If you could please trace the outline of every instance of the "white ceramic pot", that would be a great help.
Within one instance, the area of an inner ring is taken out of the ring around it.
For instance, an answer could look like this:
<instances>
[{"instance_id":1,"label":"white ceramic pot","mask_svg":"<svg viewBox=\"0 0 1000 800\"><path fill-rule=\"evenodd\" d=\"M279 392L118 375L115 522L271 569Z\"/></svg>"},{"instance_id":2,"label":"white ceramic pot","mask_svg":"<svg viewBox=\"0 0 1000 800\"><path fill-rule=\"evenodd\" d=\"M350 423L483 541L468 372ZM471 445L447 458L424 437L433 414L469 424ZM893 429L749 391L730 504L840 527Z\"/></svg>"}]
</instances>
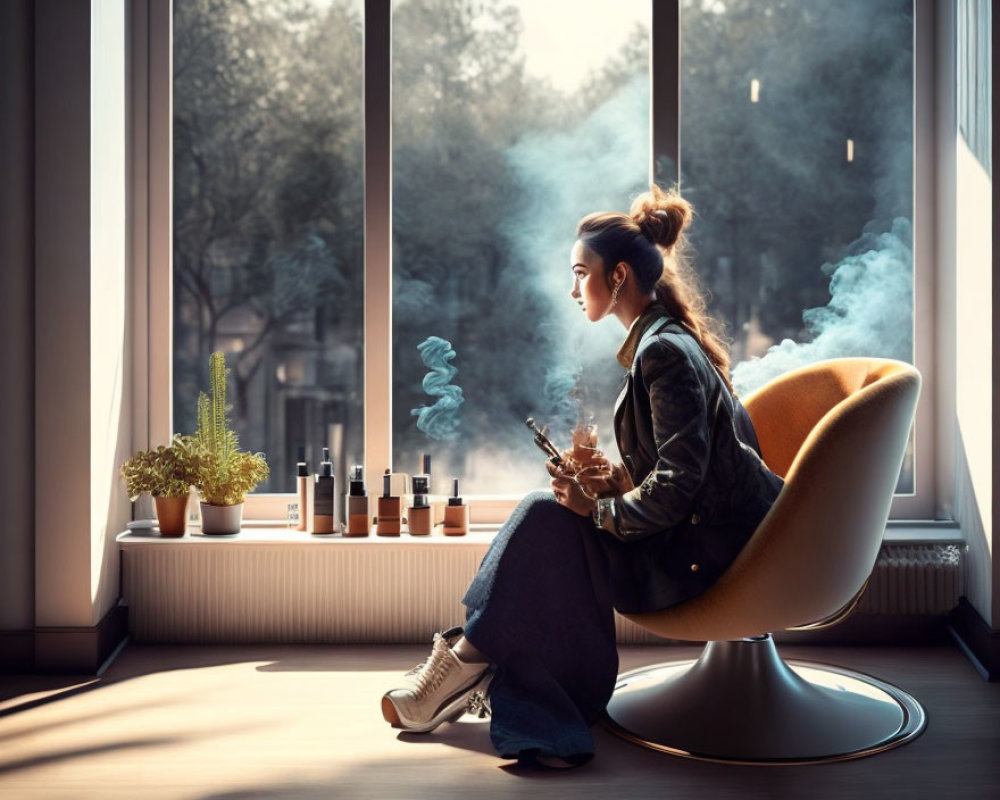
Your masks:
<instances>
[{"instance_id":1,"label":"white ceramic pot","mask_svg":"<svg viewBox=\"0 0 1000 800\"><path fill-rule=\"evenodd\" d=\"M241 526L243 503L230 506L219 506L202 502L200 504L202 525L201 529L203 534L212 535L231 535L239 533Z\"/></svg>"}]
</instances>

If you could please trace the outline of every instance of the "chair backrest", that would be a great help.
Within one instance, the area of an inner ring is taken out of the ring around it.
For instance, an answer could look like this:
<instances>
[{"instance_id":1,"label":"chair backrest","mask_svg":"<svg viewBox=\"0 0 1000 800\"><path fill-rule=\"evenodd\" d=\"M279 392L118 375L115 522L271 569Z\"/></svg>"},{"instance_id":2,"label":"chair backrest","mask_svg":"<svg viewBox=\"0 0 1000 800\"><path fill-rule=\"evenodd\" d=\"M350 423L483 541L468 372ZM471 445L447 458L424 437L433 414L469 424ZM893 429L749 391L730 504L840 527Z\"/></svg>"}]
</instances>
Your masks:
<instances>
[{"instance_id":1,"label":"chair backrest","mask_svg":"<svg viewBox=\"0 0 1000 800\"><path fill-rule=\"evenodd\" d=\"M786 485L753 536L724 575L705 593L672 609L629 617L641 625L670 638L698 640L736 639L821 620L839 611L861 588L875 564L906 447L920 389L920 375L911 365L892 360L851 358L826 361L783 375L744 401L759 436L765 462L786 479Z\"/></svg>"},{"instance_id":2,"label":"chair backrest","mask_svg":"<svg viewBox=\"0 0 1000 800\"><path fill-rule=\"evenodd\" d=\"M743 400L757 433L765 462L776 474L785 477L806 438L823 418L840 403L874 382L899 371L901 362L883 359L861 358L842 358L815 363L780 376Z\"/></svg>"}]
</instances>

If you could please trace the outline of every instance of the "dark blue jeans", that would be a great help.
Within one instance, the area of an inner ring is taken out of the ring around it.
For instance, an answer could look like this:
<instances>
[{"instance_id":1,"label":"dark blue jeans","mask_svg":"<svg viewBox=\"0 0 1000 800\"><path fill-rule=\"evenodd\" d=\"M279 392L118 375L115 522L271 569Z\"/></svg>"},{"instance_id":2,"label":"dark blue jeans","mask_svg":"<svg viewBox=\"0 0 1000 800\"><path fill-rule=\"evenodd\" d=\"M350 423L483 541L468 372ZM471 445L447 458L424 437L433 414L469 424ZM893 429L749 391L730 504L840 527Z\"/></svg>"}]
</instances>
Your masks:
<instances>
[{"instance_id":1,"label":"dark blue jeans","mask_svg":"<svg viewBox=\"0 0 1000 800\"><path fill-rule=\"evenodd\" d=\"M600 534L589 520L559 505L550 491L527 494L498 533L462 601L467 608L466 638L498 668L491 689L491 740L502 757L514 757L533 751L581 761L593 754L594 744L589 728L601 718L616 682L618 662L607 558L596 539Z\"/></svg>"}]
</instances>

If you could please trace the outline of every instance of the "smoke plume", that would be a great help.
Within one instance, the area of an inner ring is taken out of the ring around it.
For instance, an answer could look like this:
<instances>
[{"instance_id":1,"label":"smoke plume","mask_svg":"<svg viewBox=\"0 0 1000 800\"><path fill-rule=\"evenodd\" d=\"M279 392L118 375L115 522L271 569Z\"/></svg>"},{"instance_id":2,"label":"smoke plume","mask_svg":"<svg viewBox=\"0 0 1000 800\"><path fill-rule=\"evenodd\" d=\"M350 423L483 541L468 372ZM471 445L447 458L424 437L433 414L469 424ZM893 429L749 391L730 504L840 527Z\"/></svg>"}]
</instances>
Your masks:
<instances>
[{"instance_id":1,"label":"smoke plume","mask_svg":"<svg viewBox=\"0 0 1000 800\"><path fill-rule=\"evenodd\" d=\"M431 335L417 347L424 363L431 371L424 377L422 384L424 391L433 397L438 398L432 406L422 406L411 410L411 415L417 416L417 427L431 438L438 440L457 440L460 421L457 412L464 401L462 388L449 384L459 370L448 362L456 357L456 352L448 341Z\"/></svg>"},{"instance_id":2,"label":"smoke plume","mask_svg":"<svg viewBox=\"0 0 1000 800\"><path fill-rule=\"evenodd\" d=\"M912 232L909 220L897 217L889 231L881 234L866 234L849 249L859 251L845 258L835 265L825 264L822 269L830 278L830 301L826 306L803 311L803 320L812 340L800 343L787 339L769 349L765 355L736 365L732 373L733 384L739 394L746 394L759 388L775 377L790 370L825 359L850 356L870 356L910 360L912 356Z\"/></svg>"}]
</instances>

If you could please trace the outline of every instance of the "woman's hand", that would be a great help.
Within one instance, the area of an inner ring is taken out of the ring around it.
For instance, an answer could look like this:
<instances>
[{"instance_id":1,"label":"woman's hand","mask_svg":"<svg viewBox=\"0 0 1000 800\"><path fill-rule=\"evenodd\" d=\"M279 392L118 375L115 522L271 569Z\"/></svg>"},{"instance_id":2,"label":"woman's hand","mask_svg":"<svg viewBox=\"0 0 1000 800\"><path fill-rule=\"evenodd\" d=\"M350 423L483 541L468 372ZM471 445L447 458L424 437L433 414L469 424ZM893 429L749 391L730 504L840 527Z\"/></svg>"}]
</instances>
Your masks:
<instances>
[{"instance_id":1,"label":"woman's hand","mask_svg":"<svg viewBox=\"0 0 1000 800\"><path fill-rule=\"evenodd\" d=\"M552 478L551 485L554 494L558 502L580 516L589 516L594 510L596 503L594 497L588 495L572 473L568 473L561 467L555 466L548 460L546 466Z\"/></svg>"},{"instance_id":2,"label":"woman's hand","mask_svg":"<svg viewBox=\"0 0 1000 800\"><path fill-rule=\"evenodd\" d=\"M620 463L614 464L602 456L594 459L588 467L577 474L577 480L581 483L588 494L594 497L612 497L619 496L634 488L630 475L624 466Z\"/></svg>"}]
</instances>

